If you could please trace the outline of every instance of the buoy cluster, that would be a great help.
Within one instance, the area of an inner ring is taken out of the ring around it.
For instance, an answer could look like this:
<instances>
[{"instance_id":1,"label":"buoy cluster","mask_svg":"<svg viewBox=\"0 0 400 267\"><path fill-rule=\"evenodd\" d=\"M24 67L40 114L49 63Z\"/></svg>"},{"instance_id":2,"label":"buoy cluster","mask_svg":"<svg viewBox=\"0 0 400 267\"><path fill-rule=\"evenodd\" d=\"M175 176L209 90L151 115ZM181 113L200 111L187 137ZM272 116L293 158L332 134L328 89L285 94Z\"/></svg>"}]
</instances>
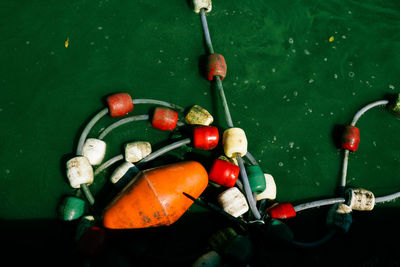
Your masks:
<instances>
[{"instance_id":1,"label":"buoy cluster","mask_svg":"<svg viewBox=\"0 0 400 267\"><path fill-rule=\"evenodd\" d=\"M359 188L347 188L343 194L331 199L316 201L295 206L288 202L274 203L277 194L275 181L271 174L265 173L248 150L248 141L244 129L233 126L221 81L226 77L227 67L224 57L214 52L208 30L206 14L212 10L211 0L193 0L194 12L200 14L209 55L205 78L216 84L224 109L228 128L223 129L213 124L214 120L211 113L199 105L191 106L185 113L183 108L177 105L157 100L147 99L133 99L129 93L116 93L107 97L107 106L91 119L83 131L79 141L75 156L66 162L66 177L71 187L75 189L74 194L64 197L59 206L60 218L65 221L79 221L76 238L80 251L92 255L105 239L106 229L132 229L163 226L168 226L179 220L194 202L204 206L244 228L254 225L269 232L280 232L280 239L292 244L307 246L307 243L294 241L294 235L282 221L295 217L298 212L311 208L332 205L327 215L326 224L330 230L347 232L352 222L351 211L371 211L377 203L393 200L400 196L398 193L376 199L372 192ZM179 131L184 128L190 128L190 135L178 140L171 140L169 145L154 151L150 142L146 140L135 140L124 145L124 152L108 161L104 161L108 144L102 139L112 130L123 124L139 120L147 120L152 127L161 131ZM221 257L230 257L242 263L249 260L247 251L251 250L251 243L249 237L238 233L232 228L228 228L215 234L210 240L212 250L198 259L192 266L199 266L208 262L221 261ZM346 177L349 153L356 151L360 142L360 131L355 125L358 119L369 109L377 106L386 105L393 113L400 113L400 97L391 101L384 100L372 103L358 112L350 125L344 129L341 147L344 151L342 186L346 188ZM144 169L145 164L181 146L189 146L194 149L207 150L221 149L224 154L210 160L211 166L207 167L196 161L183 161ZM112 200L99 211L94 198L89 187L95 180L95 176L118 161L120 166L115 167L109 178L118 193L112 196ZM106 114L118 120L102 131L98 137L88 137L93 126ZM152 115L145 114L130 116L136 104L152 104ZM216 198L211 200L204 197L204 192L210 188L216 188L220 191ZM233 245L243 251L240 255L229 249Z\"/></svg>"}]
</instances>

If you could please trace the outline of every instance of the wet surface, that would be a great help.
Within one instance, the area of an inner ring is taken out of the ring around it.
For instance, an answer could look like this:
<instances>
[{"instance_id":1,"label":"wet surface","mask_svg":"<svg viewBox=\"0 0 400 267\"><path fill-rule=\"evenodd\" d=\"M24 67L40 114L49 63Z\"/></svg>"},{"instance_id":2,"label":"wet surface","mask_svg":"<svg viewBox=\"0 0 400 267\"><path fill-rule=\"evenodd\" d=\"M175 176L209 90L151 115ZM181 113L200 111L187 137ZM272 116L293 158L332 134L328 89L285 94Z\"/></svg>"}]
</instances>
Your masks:
<instances>
[{"instance_id":1,"label":"wet surface","mask_svg":"<svg viewBox=\"0 0 400 267\"><path fill-rule=\"evenodd\" d=\"M224 114L214 87L202 75L198 62L205 53L199 16L191 11L188 1L137 1L129 3L73 1L6 1L0 3L1 57L3 63L0 67L0 120L3 126L0 136L0 218L9 221L52 220L56 218L57 205L63 195L73 193L65 178L65 162L73 156L80 133L88 119L105 105L104 97L115 92L127 91L135 98L159 99L187 107L197 104L207 109L214 117L214 125L225 127ZM264 171L273 175L277 186L277 200L298 203L334 195L339 179L342 155L335 142L337 128L350 123L353 116L362 106L400 90L400 20L400 4L396 1L286 1L270 2L256 0L250 2L214 1L208 22L215 51L224 55L228 67L227 75L223 82L234 124L246 131L250 150ZM357 125L360 129L361 139L358 151L349 156L348 184L369 189L379 196L398 191L400 184L397 174L400 170L399 143L400 120L381 108L375 108L362 117ZM107 146L106 160L121 153L123 143L136 140L146 140L157 146L167 138L169 134L151 128L147 122L133 122L109 134L105 139ZM100 191L112 169L97 177L92 187L95 193ZM104 118L91 132L90 137L97 137L99 132L115 120ZM147 114L149 107L136 105L134 115ZM390 212L397 211L398 203L384 204L393 208ZM384 216L389 220L393 216L389 213Z\"/></svg>"}]
</instances>

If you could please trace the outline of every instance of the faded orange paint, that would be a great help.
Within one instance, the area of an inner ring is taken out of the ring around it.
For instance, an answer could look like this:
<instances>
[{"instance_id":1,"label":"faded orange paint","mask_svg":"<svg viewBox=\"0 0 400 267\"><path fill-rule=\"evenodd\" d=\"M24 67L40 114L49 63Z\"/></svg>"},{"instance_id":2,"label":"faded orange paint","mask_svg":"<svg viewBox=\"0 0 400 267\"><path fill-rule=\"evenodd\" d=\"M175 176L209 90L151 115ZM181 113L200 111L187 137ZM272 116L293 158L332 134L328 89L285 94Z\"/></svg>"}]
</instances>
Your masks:
<instances>
[{"instance_id":1,"label":"faded orange paint","mask_svg":"<svg viewBox=\"0 0 400 267\"><path fill-rule=\"evenodd\" d=\"M167 226L173 223L179 219L194 202L182 194L184 192L196 198L198 198L208 185L208 175L205 169L200 163L194 161L190 161L154 168L140 172L120 193L108 206L105 210L103 217L103 224L106 228L115 229L128 229Z\"/></svg>"}]
</instances>

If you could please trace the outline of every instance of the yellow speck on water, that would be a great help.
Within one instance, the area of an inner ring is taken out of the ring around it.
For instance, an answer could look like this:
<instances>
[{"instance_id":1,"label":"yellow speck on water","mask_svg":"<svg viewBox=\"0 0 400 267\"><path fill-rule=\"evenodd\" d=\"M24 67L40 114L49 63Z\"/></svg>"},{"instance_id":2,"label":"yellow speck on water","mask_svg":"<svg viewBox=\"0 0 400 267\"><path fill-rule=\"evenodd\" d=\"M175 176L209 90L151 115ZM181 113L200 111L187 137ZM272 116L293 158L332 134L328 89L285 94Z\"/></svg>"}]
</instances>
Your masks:
<instances>
[{"instance_id":1,"label":"yellow speck on water","mask_svg":"<svg viewBox=\"0 0 400 267\"><path fill-rule=\"evenodd\" d=\"M329 38L329 42L333 42L334 40L334 36L332 36Z\"/></svg>"},{"instance_id":2,"label":"yellow speck on water","mask_svg":"<svg viewBox=\"0 0 400 267\"><path fill-rule=\"evenodd\" d=\"M66 39L64 46L65 44L65 48L68 48L69 44L69 38L67 38L67 41Z\"/></svg>"}]
</instances>

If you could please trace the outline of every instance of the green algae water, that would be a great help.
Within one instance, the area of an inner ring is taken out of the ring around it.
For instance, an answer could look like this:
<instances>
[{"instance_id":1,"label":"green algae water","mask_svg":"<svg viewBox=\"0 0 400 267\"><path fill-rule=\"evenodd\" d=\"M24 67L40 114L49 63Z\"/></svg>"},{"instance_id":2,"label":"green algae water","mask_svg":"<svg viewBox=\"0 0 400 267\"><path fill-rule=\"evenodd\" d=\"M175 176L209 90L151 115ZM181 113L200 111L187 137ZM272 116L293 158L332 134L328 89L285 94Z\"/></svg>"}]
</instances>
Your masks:
<instances>
[{"instance_id":1,"label":"green algae water","mask_svg":"<svg viewBox=\"0 0 400 267\"><path fill-rule=\"evenodd\" d=\"M206 53L199 16L192 11L189 1L32 1L5 1L0 2L0 55L2 63L0 67L0 120L2 124L0 138L0 220L8 221L55 219L57 206L62 196L73 192L65 177L65 163L75 152L77 140L86 121L104 106L104 95L125 91L135 98L149 98L167 101L186 107L198 104L210 111L216 119L215 124L225 128L224 114L214 87L203 77L199 62ZM277 187L277 201L288 201L294 203L334 196L339 180L343 155L334 142L336 127L350 123L355 112L365 105L400 91L400 3L395 1L213 1L213 9L207 16L215 52L223 54L229 68L223 83L234 124L246 131L250 150L264 171L274 176ZM380 107L370 111L360 119L361 142L358 151L350 155L347 181L350 186L367 188L379 196L399 191L400 143L397 138L400 131L400 120ZM141 122L124 126L107 136L107 159L120 153L123 142L140 139L159 144L168 137L167 133L151 129L147 123ZM94 128L90 136L94 137L113 120L106 118ZM95 192L99 191L110 173L104 173L92 185ZM137 106L135 114L144 114L149 109ZM398 202L382 205L397 208Z\"/></svg>"}]
</instances>

